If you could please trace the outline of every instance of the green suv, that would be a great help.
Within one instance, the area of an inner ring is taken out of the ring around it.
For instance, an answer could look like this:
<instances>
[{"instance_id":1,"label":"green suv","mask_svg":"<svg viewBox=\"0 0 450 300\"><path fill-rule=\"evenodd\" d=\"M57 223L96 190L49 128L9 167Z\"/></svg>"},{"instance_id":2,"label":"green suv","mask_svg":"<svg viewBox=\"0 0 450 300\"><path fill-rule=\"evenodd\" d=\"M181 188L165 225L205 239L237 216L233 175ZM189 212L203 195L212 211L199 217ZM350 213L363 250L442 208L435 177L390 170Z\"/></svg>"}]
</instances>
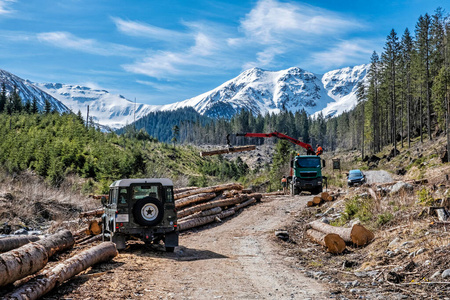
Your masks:
<instances>
[{"instance_id":1,"label":"green suv","mask_svg":"<svg viewBox=\"0 0 450 300\"><path fill-rule=\"evenodd\" d=\"M103 223L103 239L107 238L116 244L118 250L125 249L127 239L137 238L147 243L163 241L167 252L173 252L175 247L178 246L177 213L175 206L173 192L173 184L171 180L166 178L151 178L147 179L125 179L116 181L110 185L109 199L101 199L105 208L105 212L102 217Z\"/></svg>"}]
</instances>

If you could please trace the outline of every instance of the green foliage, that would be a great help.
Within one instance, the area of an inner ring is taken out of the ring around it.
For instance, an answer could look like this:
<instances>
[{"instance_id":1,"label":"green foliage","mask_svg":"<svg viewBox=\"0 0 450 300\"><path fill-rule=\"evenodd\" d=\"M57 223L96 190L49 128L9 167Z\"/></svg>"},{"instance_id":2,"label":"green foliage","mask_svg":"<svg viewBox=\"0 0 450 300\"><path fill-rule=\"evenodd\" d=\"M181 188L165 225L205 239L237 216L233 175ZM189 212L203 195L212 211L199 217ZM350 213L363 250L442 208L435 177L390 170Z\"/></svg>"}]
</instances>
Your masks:
<instances>
[{"instance_id":1,"label":"green foliage","mask_svg":"<svg viewBox=\"0 0 450 300\"><path fill-rule=\"evenodd\" d=\"M345 222L357 218L364 223L370 221L373 216L372 211L372 207L373 201L371 198L356 196L346 201L344 211L341 217L341 222Z\"/></svg>"},{"instance_id":2,"label":"green foliage","mask_svg":"<svg viewBox=\"0 0 450 300\"><path fill-rule=\"evenodd\" d=\"M418 202L418 203L424 206L431 206L434 202L434 198L433 198L431 193L426 187L422 187L418 192L417 190Z\"/></svg>"},{"instance_id":3,"label":"green foliage","mask_svg":"<svg viewBox=\"0 0 450 300\"><path fill-rule=\"evenodd\" d=\"M381 226L387 223L393 219L393 214L392 214L389 212L384 212L386 213L379 214L377 217L377 223L380 227Z\"/></svg>"}]
</instances>

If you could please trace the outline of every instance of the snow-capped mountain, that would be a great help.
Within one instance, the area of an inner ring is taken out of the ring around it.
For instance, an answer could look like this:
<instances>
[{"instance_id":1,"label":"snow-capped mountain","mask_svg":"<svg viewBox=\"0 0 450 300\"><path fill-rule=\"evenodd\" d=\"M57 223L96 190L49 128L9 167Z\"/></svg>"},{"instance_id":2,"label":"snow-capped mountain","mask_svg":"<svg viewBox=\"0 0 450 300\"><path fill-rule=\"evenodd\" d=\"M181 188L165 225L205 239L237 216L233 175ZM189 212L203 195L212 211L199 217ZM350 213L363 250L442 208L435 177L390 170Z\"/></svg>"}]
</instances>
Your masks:
<instances>
[{"instance_id":1,"label":"snow-capped mountain","mask_svg":"<svg viewBox=\"0 0 450 300\"><path fill-rule=\"evenodd\" d=\"M353 108L357 103L357 98L356 93L359 81L360 82L367 86L367 74L371 65L367 64L353 67L349 67L328 72L322 76L322 81L324 88L328 91L328 96L334 100L334 101L327 103L326 107L321 111L325 117L329 117L340 114ZM317 115L319 111L314 114Z\"/></svg>"},{"instance_id":2,"label":"snow-capped mountain","mask_svg":"<svg viewBox=\"0 0 450 300\"><path fill-rule=\"evenodd\" d=\"M46 98L50 103L54 109L61 113L71 111L65 105L50 95L43 91L37 87L32 83L4 70L0 69L0 85L5 84L6 95L8 95L16 88L20 96L24 103L27 101L32 102L35 97L39 109L43 111L45 103Z\"/></svg>"},{"instance_id":3,"label":"snow-capped mountain","mask_svg":"<svg viewBox=\"0 0 450 300\"><path fill-rule=\"evenodd\" d=\"M160 106L135 103L127 99L121 95L112 94L105 90L99 90L77 85L71 85L56 83L36 83L35 85L65 104L76 114L80 110L84 116L87 112L87 107L89 104L89 116L93 118L94 122L115 129L117 129L133 122L134 118L138 119L153 111L158 110Z\"/></svg>"},{"instance_id":4,"label":"snow-capped mountain","mask_svg":"<svg viewBox=\"0 0 450 300\"><path fill-rule=\"evenodd\" d=\"M354 67L349 67L328 72L323 75L317 75L299 68L295 67L280 71L266 71L256 68L245 71L235 78L210 91L190 99L172 104L162 106L159 110L172 110L183 107L192 107L200 113L213 117L230 117L242 108L250 110L255 114L277 113L285 109L292 111L303 109L308 113L313 115L322 112L324 116L329 117L340 114L353 108L357 104L356 91L358 82L365 80L369 65L362 65Z\"/></svg>"},{"instance_id":5,"label":"snow-capped mountain","mask_svg":"<svg viewBox=\"0 0 450 300\"><path fill-rule=\"evenodd\" d=\"M323 87L321 77L309 72L296 67L280 71L265 71L259 68L255 68L245 71L235 78L210 91L190 99L161 107L161 110L171 110L183 107L191 106L201 114L213 117L230 117L243 108L249 110L255 114L278 113L284 109L295 111L303 108L310 114L314 113L324 108L328 102L332 101Z\"/></svg>"},{"instance_id":6,"label":"snow-capped mountain","mask_svg":"<svg viewBox=\"0 0 450 300\"><path fill-rule=\"evenodd\" d=\"M304 108L308 114L317 116L321 111L325 117L338 115L353 108L357 104L356 91L358 82L366 83L366 76L370 65L362 65L330 71L321 76L296 67L278 71L267 71L257 68L250 69L210 91L186 100L161 106L135 103L120 95L112 94L105 90L99 90L77 85L72 85L56 83L32 83L0 69L0 80L6 84L8 92L12 90L15 85L18 89L23 101L32 101L33 97L37 99L40 107L43 107L44 99L48 99L60 112L71 110L76 113L80 110L84 116L89 104L89 114L95 122L113 129L117 129L133 122L151 112L174 110L185 107L192 107L201 114L216 118L223 117L228 118L242 109L246 109L255 114L277 113L283 110L296 111Z\"/></svg>"}]
</instances>

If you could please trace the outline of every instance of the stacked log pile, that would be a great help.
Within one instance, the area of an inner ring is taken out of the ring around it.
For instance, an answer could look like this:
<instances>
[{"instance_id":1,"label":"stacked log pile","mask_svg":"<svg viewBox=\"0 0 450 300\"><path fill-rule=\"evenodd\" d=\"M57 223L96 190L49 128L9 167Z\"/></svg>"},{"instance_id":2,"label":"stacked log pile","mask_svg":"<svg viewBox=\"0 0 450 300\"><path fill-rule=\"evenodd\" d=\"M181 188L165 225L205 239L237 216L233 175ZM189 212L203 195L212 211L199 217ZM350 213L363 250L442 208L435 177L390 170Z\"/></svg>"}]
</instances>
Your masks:
<instances>
[{"instance_id":1,"label":"stacked log pile","mask_svg":"<svg viewBox=\"0 0 450 300\"><path fill-rule=\"evenodd\" d=\"M335 254L341 253L346 249L346 244L350 244L359 247L364 246L371 242L374 238L374 234L363 226L359 224L356 224L349 228L332 226L328 224L318 221L314 221L308 224L309 229L306 231L306 235L313 241L326 247L328 252Z\"/></svg>"},{"instance_id":2,"label":"stacked log pile","mask_svg":"<svg viewBox=\"0 0 450 300\"><path fill-rule=\"evenodd\" d=\"M258 201L262 198L262 194L256 193L248 193L248 190L243 191L243 186L238 183L227 184L201 188L187 189L174 195L178 218L178 229L181 231L200 226L217 221L219 222L223 219L235 214L237 211Z\"/></svg>"},{"instance_id":3,"label":"stacked log pile","mask_svg":"<svg viewBox=\"0 0 450 300\"><path fill-rule=\"evenodd\" d=\"M315 206L319 206L327 202L334 201L337 197L334 195L332 195L327 192L323 192L319 195L321 196L315 196L313 199L313 200L307 202L307 206L310 207Z\"/></svg>"}]
</instances>

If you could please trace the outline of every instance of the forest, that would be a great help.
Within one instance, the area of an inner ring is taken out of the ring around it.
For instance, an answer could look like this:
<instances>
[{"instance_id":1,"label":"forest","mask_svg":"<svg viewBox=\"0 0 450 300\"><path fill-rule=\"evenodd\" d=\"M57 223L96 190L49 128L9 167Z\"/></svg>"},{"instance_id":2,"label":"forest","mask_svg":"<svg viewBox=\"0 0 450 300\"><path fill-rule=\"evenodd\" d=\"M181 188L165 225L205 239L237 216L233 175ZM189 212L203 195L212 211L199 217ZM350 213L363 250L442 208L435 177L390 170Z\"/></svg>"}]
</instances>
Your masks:
<instances>
[{"instance_id":1,"label":"forest","mask_svg":"<svg viewBox=\"0 0 450 300\"><path fill-rule=\"evenodd\" d=\"M360 149L363 155L370 153L378 153L383 146L391 145L395 150L399 147L409 146L412 139L431 139L447 132L450 91L450 27L449 18L442 8L437 8L433 15L426 14L419 17L412 33L407 27L400 37L394 28L387 36L382 54L374 52L370 58L370 68L367 80L359 85L357 91L358 103L355 108L336 117L326 119L322 114L315 118L308 116L305 111L290 112L283 110L280 114L254 115L247 111L241 111L229 119L214 120L201 116L191 109L182 109L172 112L157 112L145 117L133 125L137 130L144 128L151 135L163 141L169 142L174 136L170 129L177 125L177 141L181 143L226 145L226 135L230 133L278 131L312 145L320 144L328 151L343 149ZM232 141L235 145L251 144L274 143L271 139L249 139L240 138ZM163 126L165 131L160 131Z\"/></svg>"}]
</instances>

